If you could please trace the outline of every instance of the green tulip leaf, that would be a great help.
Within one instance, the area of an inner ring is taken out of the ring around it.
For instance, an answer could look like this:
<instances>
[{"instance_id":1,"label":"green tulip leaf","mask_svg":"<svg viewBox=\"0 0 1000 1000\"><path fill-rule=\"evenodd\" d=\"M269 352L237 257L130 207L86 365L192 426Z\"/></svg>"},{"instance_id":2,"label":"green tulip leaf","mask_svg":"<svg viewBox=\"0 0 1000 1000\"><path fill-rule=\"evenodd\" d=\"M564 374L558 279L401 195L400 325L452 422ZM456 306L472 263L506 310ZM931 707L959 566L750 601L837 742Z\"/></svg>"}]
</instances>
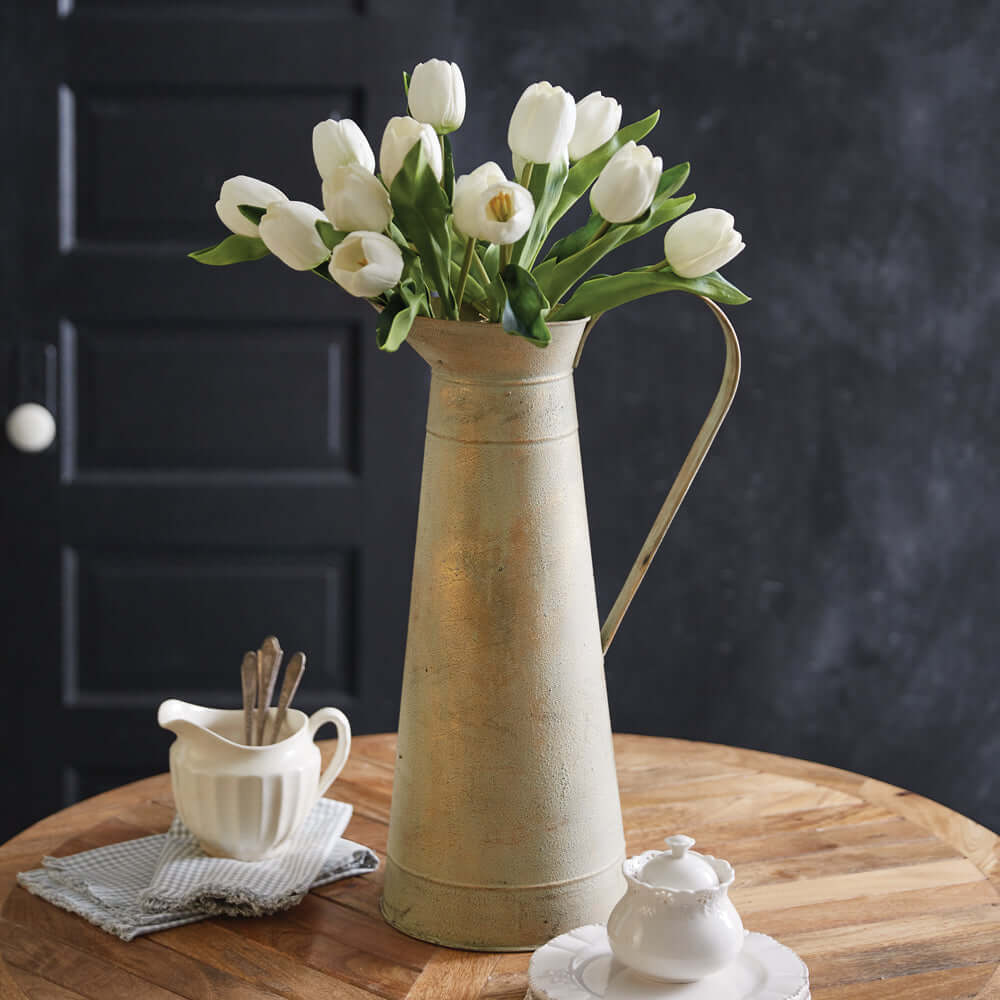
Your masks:
<instances>
[{"instance_id":1,"label":"green tulip leaf","mask_svg":"<svg viewBox=\"0 0 1000 1000\"><path fill-rule=\"evenodd\" d=\"M216 266L220 266L261 259L271 253L260 238L233 234L214 246L190 253L189 257L201 263Z\"/></svg>"},{"instance_id":2,"label":"green tulip leaf","mask_svg":"<svg viewBox=\"0 0 1000 1000\"><path fill-rule=\"evenodd\" d=\"M592 212L587 222L581 227L560 240L551 247L543 263L551 261L556 263L574 255L583 249L593 240L604 221L600 216Z\"/></svg>"},{"instance_id":3,"label":"green tulip leaf","mask_svg":"<svg viewBox=\"0 0 1000 1000\"><path fill-rule=\"evenodd\" d=\"M558 262L540 275L536 274L536 278L550 301L556 302L600 260L628 238L630 225L618 225L610 228L607 232L573 255Z\"/></svg>"},{"instance_id":4,"label":"green tulip leaf","mask_svg":"<svg viewBox=\"0 0 1000 1000\"><path fill-rule=\"evenodd\" d=\"M597 178L604 167L614 154L629 141L638 142L650 132L658 121L660 113L658 110L646 118L622 128L604 144L572 165L568 177L557 204L550 217L550 226L555 224L586 191Z\"/></svg>"},{"instance_id":5,"label":"green tulip leaf","mask_svg":"<svg viewBox=\"0 0 1000 1000\"><path fill-rule=\"evenodd\" d=\"M415 246L419 254L424 274L431 288L437 291L446 313L451 318L457 318L457 310L450 282L449 268L451 253L451 242L448 221L450 207L447 197L428 165L421 145L418 141L408 152L401 168L391 184L390 195L396 223L406 239Z\"/></svg>"},{"instance_id":6,"label":"green tulip leaf","mask_svg":"<svg viewBox=\"0 0 1000 1000\"><path fill-rule=\"evenodd\" d=\"M528 268L532 266L552 227L552 215L559 200L568 175L567 165L561 160L550 164L533 164L528 184L528 188L534 201L535 208L531 223L527 232L514 246L511 260Z\"/></svg>"},{"instance_id":7,"label":"green tulip leaf","mask_svg":"<svg viewBox=\"0 0 1000 1000\"><path fill-rule=\"evenodd\" d=\"M377 346L382 350L389 352L395 352L406 339L416 317L422 313L426 314L425 299L416 282L411 280L404 280L392 294L377 320L376 329Z\"/></svg>"},{"instance_id":8,"label":"green tulip leaf","mask_svg":"<svg viewBox=\"0 0 1000 1000\"><path fill-rule=\"evenodd\" d=\"M404 95L408 102L408 93L410 82L410 74L404 70L402 74L403 79Z\"/></svg>"},{"instance_id":9,"label":"green tulip leaf","mask_svg":"<svg viewBox=\"0 0 1000 1000\"><path fill-rule=\"evenodd\" d=\"M500 277L506 296L502 314L502 325L507 332L523 337L540 347L548 346L551 337L542 315L548 308L549 303L528 271L516 264L510 264L502 270Z\"/></svg>"},{"instance_id":10,"label":"green tulip leaf","mask_svg":"<svg viewBox=\"0 0 1000 1000\"><path fill-rule=\"evenodd\" d=\"M447 135L442 134L440 138L441 139L443 159L443 169L442 186L449 204L453 201L455 174L454 161L452 147L449 139Z\"/></svg>"},{"instance_id":11,"label":"green tulip leaf","mask_svg":"<svg viewBox=\"0 0 1000 1000\"><path fill-rule=\"evenodd\" d=\"M555 245L547 258L534 272L536 279L551 301L556 302L601 259L615 248L642 236L683 214L695 200L694 194L678 198L669 197L687 178L689 164L681 164L664 172L649 210L636 221L613 226L602 236L595 239L604 221L594 213L585 225Z\"/></svg>"},{"instance_id":12,"label":"green tulip leaf","mask_svg":"<svg viewBox=\"0 0 1000 1000\"><path fill-rule=\"evenodd\" d=\"M266 213L266 208L262 208L244 204L237 206L241 214L249 221L256 225L258 225L263 217Z\"/></svg>"},{"instance_id":13,"label":"green tulip leaf","mask_svg":"<svg viewBox=\"0 0 1000 1000\"><path fill-rule=\"evenodd\" d=\"M496 244L486 244L486 248L482 255L483 264L487 272L491 278L496 276L499 272L499 267L500 247Z\"/></svg>"},{"instance_id":14,"label":"green tulip leaf","mask_svg":"<svg viewBox=\"0 0 1000 1000\"><path fill-rule=\"evenodd\" d=\"M348 233L336 230L332 224L319 218L315 223L315 228L326 247L331 251L349 235Z\"/></svg>"},{"instance_id":15,"label":"green tulip leaf","mask_svg":"<svg viewBox=\"0 0 1000 1000\"><path fill-rule=\"evenodd\" d=\"M558 320L576 319L595 315L639 298L662 292L677 290L703 296L723 304L738 305L751 301L747 296L716 272L697 278L681 278L670 270L654 271L641 269L607 277L592 278L581 285L566 304L558 309Z\"/></svg>"}]
</instances>

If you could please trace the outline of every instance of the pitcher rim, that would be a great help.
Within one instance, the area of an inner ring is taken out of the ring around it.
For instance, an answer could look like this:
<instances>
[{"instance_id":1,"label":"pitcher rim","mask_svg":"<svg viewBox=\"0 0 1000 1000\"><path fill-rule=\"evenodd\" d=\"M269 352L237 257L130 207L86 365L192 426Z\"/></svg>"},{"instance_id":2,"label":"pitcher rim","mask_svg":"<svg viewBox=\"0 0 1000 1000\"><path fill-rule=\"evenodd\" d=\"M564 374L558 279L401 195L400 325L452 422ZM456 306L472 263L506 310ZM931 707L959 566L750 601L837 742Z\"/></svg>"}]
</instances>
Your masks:
<instances>
[{"instance_id":1,"label":"pitcher rim","mask_svg":"<svg viewBox=\"0 0 1000 1000\"><path fill-rule=\"evenodd\" d=\"M480 332L484 332L498 330L513 336L504 328L500 322L492 322L472 320L454 320L443 318L419 316L413 320L413 326L424 328L429 326L444 330L455 330L459 328L466 328ZM550 329L556 328L562 329L590 322L591 316L578 318L545 322Z\"/></svg>"},{"instance_id":2,"label":"pitcher rim","mask_svg":"<svg viewBox=\"0 0 1000 1000\"><path fill-rule=\"evenodd\" d=\"M308 715L300 709L289 707L286 710L286 726L294 719L301 719L300 725L287 736L278 741L261 745L253 745L234 741L208 726L192 722L191 724L203 730L225 745L239 750L258 751L266 751L279 747L297 737L308 729ZM184 705L214 713L218 716L244 716L244 709L227 709L198 705L178 699L167 699L180 702ZM267 718L271 719L277 711L277 706L269 706ZM180 734L174 734L176 739L180 738Z\"/></svg>"}]
</instances>

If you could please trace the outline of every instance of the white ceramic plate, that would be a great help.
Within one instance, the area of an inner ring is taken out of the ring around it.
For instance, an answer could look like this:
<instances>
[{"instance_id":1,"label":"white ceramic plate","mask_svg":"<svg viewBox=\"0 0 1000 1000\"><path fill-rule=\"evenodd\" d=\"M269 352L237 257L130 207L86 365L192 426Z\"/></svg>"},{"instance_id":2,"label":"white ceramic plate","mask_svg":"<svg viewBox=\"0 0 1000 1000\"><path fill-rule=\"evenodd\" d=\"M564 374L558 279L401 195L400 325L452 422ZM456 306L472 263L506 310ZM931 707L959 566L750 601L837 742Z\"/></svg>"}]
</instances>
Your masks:
<instances>
[{"instance_id":1,"label":"white ceramic plate","mask_svg":"<svg viewBox=\"0 0 1000 1000\"><path fill-rule=\"evenodd\" d=\"M810 1000L808 970L800 958L792 951L766 935L748 932L741 954L727 968L698 982L683 984L658 983L627 968L613 957L604 925L587 925L557 937L536 951L531 960L529 972L529 997L535 1000Z\"/></svg>"}]
</instances>

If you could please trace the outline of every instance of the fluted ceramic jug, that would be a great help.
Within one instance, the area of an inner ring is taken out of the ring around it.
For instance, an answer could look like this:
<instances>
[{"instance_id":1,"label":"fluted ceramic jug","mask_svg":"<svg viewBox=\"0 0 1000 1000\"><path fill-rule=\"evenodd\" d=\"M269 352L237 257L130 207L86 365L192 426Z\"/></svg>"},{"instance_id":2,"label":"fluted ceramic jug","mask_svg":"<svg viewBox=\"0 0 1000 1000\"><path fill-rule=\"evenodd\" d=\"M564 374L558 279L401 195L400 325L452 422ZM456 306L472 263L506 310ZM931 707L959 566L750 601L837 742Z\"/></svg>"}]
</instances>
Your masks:
<instances>
[{"instance_id":1,"label":"fluted ceramic jug","mask_svg":"<svg viewBox=\"0 0 1000 1000\"><path fill-rule=\"evenodd\" d=\"M595 594L572 375L587 321L551 323L552 342L543 350L495 325L417 319L408 340L432 371L382 910L388 922L411 936L464 949L528 950L575 926L605 921L626 888L621 872L625 851L602 655L728 409L738 378L739 351L730 325L716 305L709 303L727 336L727 373L708 418L602 632Z\"/></svg>"}]
</instances>

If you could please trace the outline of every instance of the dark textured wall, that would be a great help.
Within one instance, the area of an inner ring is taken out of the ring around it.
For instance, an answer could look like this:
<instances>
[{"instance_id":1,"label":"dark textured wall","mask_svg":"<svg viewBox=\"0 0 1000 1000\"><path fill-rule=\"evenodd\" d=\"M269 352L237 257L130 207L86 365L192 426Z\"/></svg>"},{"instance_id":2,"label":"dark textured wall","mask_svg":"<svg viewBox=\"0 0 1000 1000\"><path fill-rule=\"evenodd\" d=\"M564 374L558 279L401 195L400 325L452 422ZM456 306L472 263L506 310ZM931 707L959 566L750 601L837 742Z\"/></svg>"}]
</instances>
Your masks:
<instances>
[{"instance_id":1,"label":"dark textured wall","mask_svg":"<svg viewBox=\"0 0 1000 1000\"><path fill-rule=\"evenodd\" d=\"M511 104L526 83L545 77L581 96L596 88L620 98L628 121L661 107L664 117L647 141L667 164L690 159L698 206L732 210L749 248L724 271L755 300L730 312L741 334L746 372L733 411L608 655L609 685L615 728L739 744L825 761L907 786L1000 828L1000 703L994 658L998 642L998 381L998 219L990 183L996 176L1000 5L891 2L648 3L587 1L566 6L516 2L488 22L475 10L459 17L449 55L464 67L469 93L469 122L454 140L464 170L489 157L506 163L505 130ZM593 332L577 377L583 451L601 606L608 609L715 392L723 351L715 324L697 301L669 294L609 314ZM608 259L623 267L654 260L656 240Z\"/></svg>"}]
</instances>

